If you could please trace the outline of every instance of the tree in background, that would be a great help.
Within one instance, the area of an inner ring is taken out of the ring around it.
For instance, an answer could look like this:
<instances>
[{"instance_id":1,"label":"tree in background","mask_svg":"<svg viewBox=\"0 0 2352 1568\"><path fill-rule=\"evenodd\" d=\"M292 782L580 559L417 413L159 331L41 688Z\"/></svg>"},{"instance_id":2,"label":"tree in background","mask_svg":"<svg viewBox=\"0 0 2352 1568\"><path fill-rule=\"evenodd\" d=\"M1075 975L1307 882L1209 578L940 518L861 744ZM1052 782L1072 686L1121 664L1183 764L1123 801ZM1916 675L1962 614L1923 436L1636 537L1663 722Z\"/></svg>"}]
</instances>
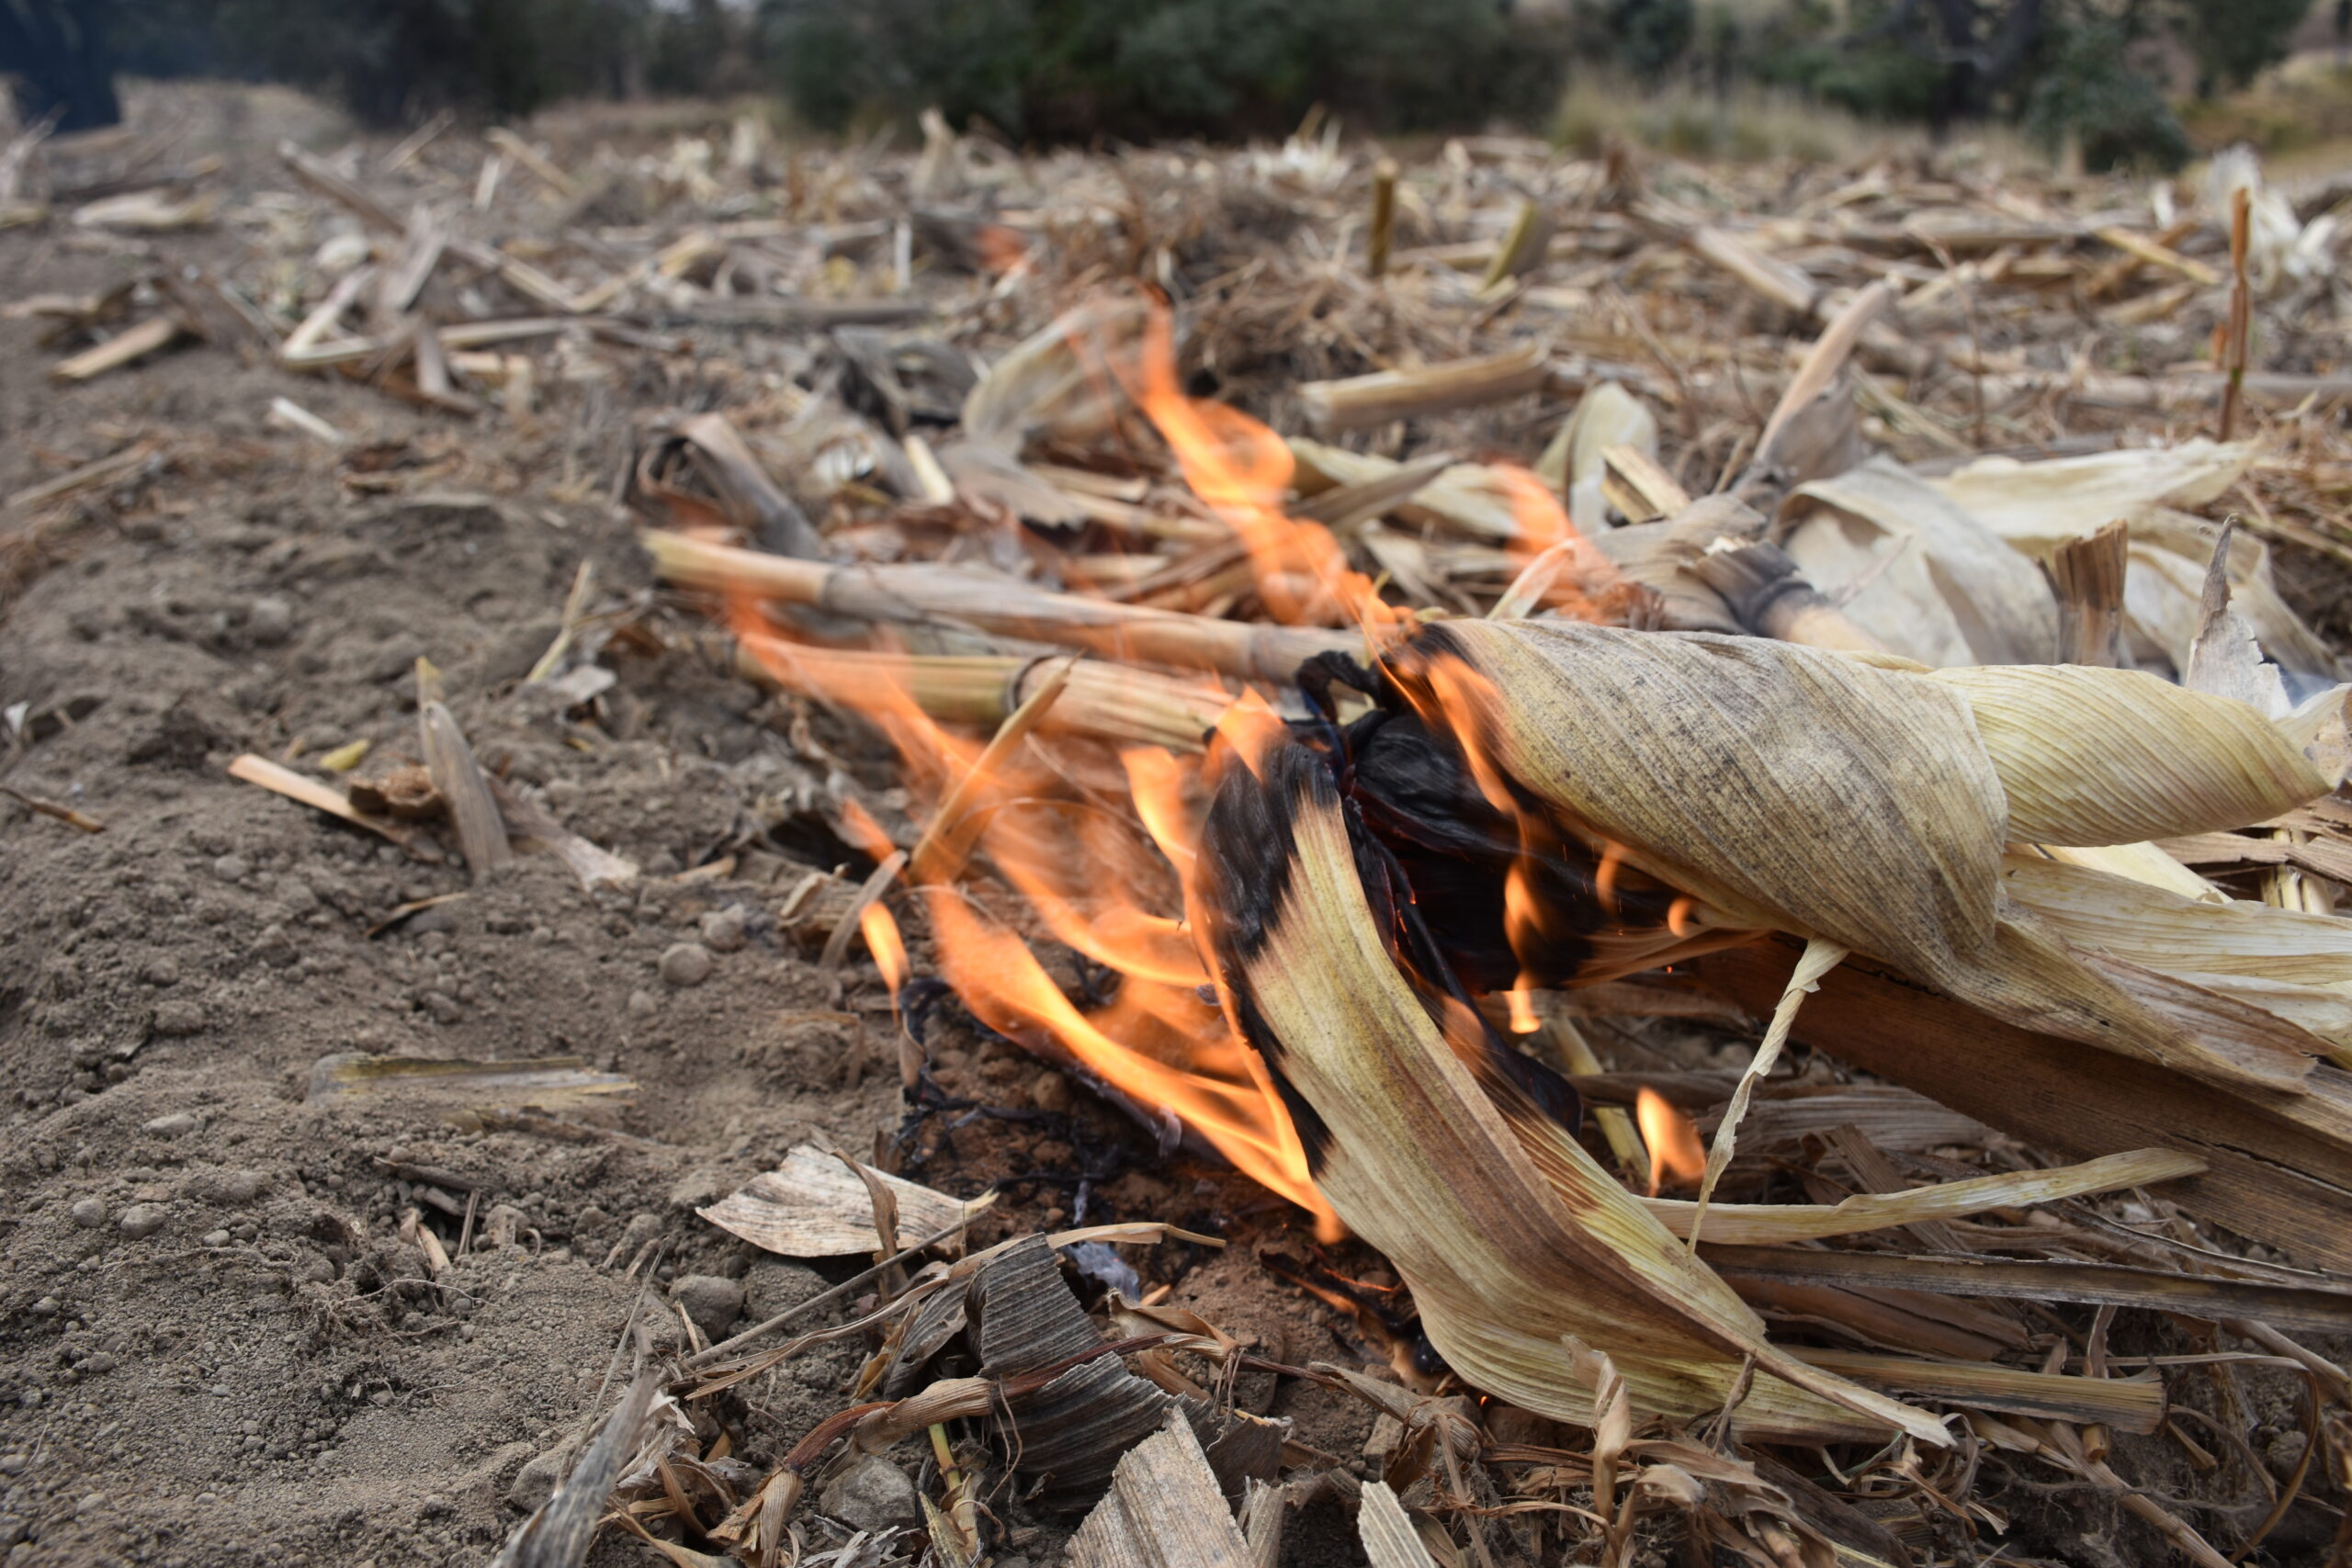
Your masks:
<instances>
[{"instance_id":1,"label":"tree in background","mask_svg":"<svg viewBox=\"0 0 2352 1568\"><path fill-rule=\"evenodd\" d=\"M116 124L121 117L112 81L113 68L107 39L112 0L0 0L0 74L15 78L15 106L20 121L33 123L54 118L54 130L68 132Z\"/></svg>"},{"instance_id":2,"label":"tree in background","mask_svg":"<svg viewBox=\"0 0 2352 1568\"><path fill-rule=\"evenodd\" d=\"M206 73L280 80L333 95L364 122L390 126L442 106L462 106L506 115L526 113L560 96L616 94L645 53L656 8L653 0L114 0L122 55L131 67L166 73Z\"/></svg>"},{"instance_id":3,"label":"tree in background","mask_svg":"<svg viewBox=\"0 0 2352 1568\"><path fill-rule=\"evenodd\" d=\"M2283 58L2312 0L1854 0L1843 18L1824 0L1794 0L1759 39L1755 72L1858 113L1894 119L1924 118L1939 130L1970 120L2013 118L2046 147L2078 146L2088 167L2174 167L2189 156L2189 141L2166 99L2165 46L2168 40L2194 62L2199 93L2244 84L2263 67Z\"/></svg>"},{"instance_id":4,"label":"tree in background","mask_svg":"<svg viewBox=\"0 0 2352 1568\"><path fill-rule=\"evenodd\" d=\"M2312 0L2170 0L2164 19L2169 30L2188 50L2197 65L2196 90L2199 98L2211 97L2218 89L2243 87L2260 71L2286 58L2295 32L2311 11Z\"/></svg>"},{"instance_id":5,"label":"tree in background","mask_svg":"<svg viewBox=\"0 0 2352 1568\"><path fill-rule=\"evenodd\" d=\"M21 110L33 118L56 111L66 128L109 121L115 111L104 47L108 33L124 68L154 73L271 77L334 95L367 123L393 125L445 105L510 117L565 96L779 91L818 130L900 120L935 105L956 124L980 118L1019 140L1055 141L1199 136L1230 139L1285 132L1318 104L1362 130L1474 130L1498 118L1534 123L1553 110L1567 63L1618 79L1774 83L1866 117L1950 125L1995 117L2017 121L2049 146L2078 146L2091 165L2177 164L2188 146L2165 96L2167 62L2188 57L2199 94L2241 85L2282 55L2313 0L0 0L0 71L17 74Z\"/></svg>"},{"instance_id":6,"label":"tree in background","mask_svg":"<svg viewBox=\"0 0 2352 1568\"><path fill-rule=\"evenodd\" d=\"M2148 168L2169 170L2184 164L2193 152L2186 132L2154 77L2130 68L2131 38L2113 23L2098 22L2054 31L2026 86L2019 118L2028 134L2053 154L2071 145L2079 151L2084 165L2092 169Z\"/></svg>"},{"instance_id":7,"label":"tree in background","mask_svg":"<svg viewBox=\"0 0 2352 1568\"><path fill-rule=\"evenodd\" d=\"M1498 0L763 0L761 36L780 84L798 113L817 127L837 129L859 116L904 116L933 104L958 124L976 114L1018 138L1057 141L1194 134L1233 136L1286 130L1317 102L1360 124L1398 130L1475 127L1510 107L1536 110L1557 86L1557 73L1514 44L1519 36Z\"/></svg>"},{"instance_id":8,"label":"tree in background","mask_svg":"<svg viewBox=\"0 0 2352 1568\"><path fill-rule=\"evenodd\" d=\"M1697 8L1691 0L1607 0L1602 15L1606 53L1646 79L1655 79L1687 54L1698 32Z\"/></svg>"}]
</instances>

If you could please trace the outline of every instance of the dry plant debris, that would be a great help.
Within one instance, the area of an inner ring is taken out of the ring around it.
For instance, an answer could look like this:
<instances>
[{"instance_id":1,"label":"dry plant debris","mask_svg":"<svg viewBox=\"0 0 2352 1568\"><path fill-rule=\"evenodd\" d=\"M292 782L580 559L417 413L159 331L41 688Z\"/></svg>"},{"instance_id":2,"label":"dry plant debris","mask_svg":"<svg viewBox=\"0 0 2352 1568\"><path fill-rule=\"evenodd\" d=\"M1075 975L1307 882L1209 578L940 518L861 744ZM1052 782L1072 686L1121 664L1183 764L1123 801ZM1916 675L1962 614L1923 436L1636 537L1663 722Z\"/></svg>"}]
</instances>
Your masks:
<instances>
[{"instance_id":1,"label":"dry plant debris","mask_svg":"<svg viewBox=\"0 0 2352 1568\"><path fill-rule=\"evenodd\" d=\"M829 774L813 811L872 870L809 874L780 911L833 983L860 943L880 970L909 1121L876 1160L919 1169L944 1118L992 1109L941 1087L939 1019L1028 1050L1133 1118L1164 1157L1219 1157L1289 1202L1251 1236L1353 1324L1363 1366L1277 1361L1139 1283L1116 1247L1183 1235L1164 1224L1064 1229L965 1250L985 1205L810 1146L702 1215L781 1255L875 1257L849 1283L713 1345L686 1305L669 1353L631 1316L581 1459L501 1561L577 1562L595 1511L672 1563L979 1563L1013 1549L1011 1502L1064 1517L1072 1563L1266 1563L1336 1506L1375 1562L1989 1562L2034 1498L2103 1496L2184 1562L2243 1562L2283 1529L2309 1553L2351 1541L2352 1389L2336 1358L2352 1326L2352 843L2338 602L2312 625L2307 579L2352 560L2337 202L2300 206L2236 161L2195 197L1929 159L1732 173L1477 137L1406 164L1325 136L1271 149L1027 154L933 124L923 152L775 147L749 121L637 158L447 130L388 160L283 148L284 188L232 205L212 169L74 205L29 170L8 220L143 236L156 268L105 298L32 297L66 380L135 375L159 353L238 353L433 409L467 434L441 450L380 449L281 396L252 420L312 444L349 493L417 509L539 505L456 485L474 440L562 431L562 506L625 505L654 581L580 575L518 695L589 738L626 660L704 658L788 699L793 743ZM489 883L520 849L553 852L589 891L641 876L479 759L434 669L416 663L417 767L241 756L235 775ZM424 1062L322 1060L311 1098L401 1093L548 1125L632 1086L570 1061ZM2184 1424L2183 1385L2260 1370L2303 1381L2300 1459L2285 1472ZM759 1453L741 1447L741 1404L813 1346L864 1344L855 1403ZM1339 1390L1381 1414L1363 1460L1317 1451L1236 1403L1253 1374ZM11 557L80 495L189 458L138 441L9 497ZM836 764L808 718L854 713L895 748L895 800ZM175 235L226 224L252 242L227 272L169 266ZM2185 1457L2204 1489L2177 1498L2136 1472ZM664 980L701 985L709 951L665 953Z\"/></svg>"}]
</instances>

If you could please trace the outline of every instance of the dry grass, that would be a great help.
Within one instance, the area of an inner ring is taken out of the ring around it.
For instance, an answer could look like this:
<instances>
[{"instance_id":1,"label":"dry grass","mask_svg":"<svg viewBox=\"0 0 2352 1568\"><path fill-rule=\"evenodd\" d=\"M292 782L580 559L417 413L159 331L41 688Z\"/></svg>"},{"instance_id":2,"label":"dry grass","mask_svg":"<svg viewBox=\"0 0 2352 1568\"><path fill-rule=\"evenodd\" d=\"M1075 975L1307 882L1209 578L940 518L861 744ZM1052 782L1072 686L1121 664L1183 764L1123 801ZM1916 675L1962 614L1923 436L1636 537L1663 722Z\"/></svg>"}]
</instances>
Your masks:
<instances>
[{"instance_id":1,"label":"dry grass","mask_svg":"<svg viewBox=\"0 0 2352 1568\"><path fill-rule=\"evenodd\" d=\"M2259 149L2278 174L2315 174L2343 168L2352 135L2352 71L2339 67L2332 54L2306 53L2267 73L2245 91L2205 103L2185 102L2178 107L2181 119L2197 148L2209 153L2243 141Z\"/></svg>"},{"instance_id":2,"label":"dry grass","mask_svg":"<svg viewBox=\"0 0 2352 1568\"><path fill-rule=\"evenodd\" d=\"M1872 122L1790 92L1746 85L1717 94L1678 84L1651 88L1585 75L1573 80L1560 101L1552 130L1555 141L1579 155L1595 155L1611 137L1695 160L1750 163L1784 159L1815 162L1860 160L1879 152L1918 151L1929 143L1924 128Z\"/></svg>"}]
</instances>

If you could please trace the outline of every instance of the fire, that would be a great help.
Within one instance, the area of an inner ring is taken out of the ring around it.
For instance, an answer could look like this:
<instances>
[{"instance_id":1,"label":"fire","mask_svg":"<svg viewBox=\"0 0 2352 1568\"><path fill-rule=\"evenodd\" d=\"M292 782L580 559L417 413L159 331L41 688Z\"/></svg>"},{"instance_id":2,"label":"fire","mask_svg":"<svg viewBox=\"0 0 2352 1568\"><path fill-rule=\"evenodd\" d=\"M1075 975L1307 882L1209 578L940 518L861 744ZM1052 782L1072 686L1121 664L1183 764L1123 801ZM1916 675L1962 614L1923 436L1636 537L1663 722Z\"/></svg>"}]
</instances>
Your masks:
<instances>
[{"instance_id":1,"label":"fire","mask_svg":"<svg viewBox=\"0 0 2352 1568\"><path fill-rule=\"evenodd\" d=\"M869 904L860 915L860 927L871 953L892 996L894 1007L910 972L906 948L896 920L885 905L878 901Z\"/></svg>"},{"instance_id":2,"label":"fire","mask_svg":"<svg viewBox=\"0 0 2352 1568\"><path fill-rule=\"evenodd\" d=\"M986 1026L1073 1065L1146 1108L1170 1111L1247 1175L1309 1211L1325 1236L1337 1238L1337 1221L1309 1178L1303 1145L1261 1058L1239 1039L1196 944L1195 841L1215 765L1252 766L1289 728L1262 694L1242 691L1218 722L1210 759L1145 746L1118 751L1066 732L1035 731L991 745L945 728L893 678L833 687L831 696L875 723L898 749L911 794L933 804L933 819L905 874L926 915L939 974ZM1165 438L1193 491L1234 531L1265 613L1283 624L1360 626L1376 658L1407 625L1322 525L1290 518L1283 508L1294 465L1282 438L1236 410L1181 392L1167 310L1150 310L1139 343L1098 345L1102 378L1125 389ZM1542 482L1528 474L1508 484L1521 525L1526 603L1579 611L1593 557ZM1556 828L1521 807L1476 729L1482 708L1460 668L1435 674L1430 720L1461 736L1483 792L1521 825L1522 858L1553 847ZM1112 976L1088 985L1101 1003L1075 1003L1020 931L1030 921ZM860 930L895 998L912 971L898 922L878 899L861 911ZM1510 878L1507 909L1512 949L1525 957L1545 942L1544 914L1523 868ZM745 649L775 668L795 661L782 630L747 597L729 606ZM889 834L853 800L843 805L840 830L880 864L895 852ZM1532 969L1508 993L1513 1029L1538 1028Z\"/></svg>"},{"instance_id":3,"label":"fire","mask_svg":"<svg viewBox=\"0 0 2352 1568\"><path fill-rule=\"evenodd\" d=\"M1183 916L1190 901L1200 759L1142 746L1108 758L1070 739L1033 736L979 770L989 749L930 718L909 692L888 684L858 694L856 705L896 746L914 792L937 802L955 795L957 818L927 840L956 847L930 852L908 873L927 916L940 974L978 1020L1003 1034L1071 1059L1083 1071L1148 1108L1165 1108L1259 1183L1309 1210L1324 1234L1337 1235L1336 1221L1308 1176L1304 1147L1258 1055L1230 1034L1221 1006L1201 994L1207 977ZM1071 1001L981 884L951 882L967 849L983 858L1026 911L1064 945L1117 974L1117 990L1106 1005L1084 1010ZM895 994L910 969L896 919L876 901L859 917L867 943ZM780 663L793 656L749 601L731 606L747 649ZM888 833L853 801L842 810L842 832L879 861L893 850ZM1232 709L1235 736L1270 741L1281 721L1262 704Z\"/></svg>"},{"instance_id":4,"label":"fire","mask_svg":"<svg viewBox=\"0 0 2352 1568\"><path fill-rule=\"evenodd\" d=\"M888 832L856 799L849 798L843 802L840 818L842 829L877 865L894 851Z\"/></svg>"},{"instance_id":5,"label":"fire","mask_svg":"<svg viewBox=\"0 0 2352 1568\"><path fill-rule=\"evenodd\" d=\"M1669 1175L1678 1182L1695 1182L1703 1175L1706 1156L1692 1122L1657 1092L1645 1086L1637 1092L1636 1120L1650 1156L1649 1196L1657 1197Z\"/></svg>"},{"instance_id":6,"label":"fire","mask_svg":"<svg viewBox=\"0 0 2352 1568\"><path fill-rule=\"evenodd\" d=\"M1006 275L1027 261L1029 254L1028 241L1018 231L1000 224L989 223L979 226L972 237L982 268L989 274Z\"/></svg>"},{"instance_id":7,"label":"fire","mask_svg":"<svg viewBox=\"0 0 2352 1568\"><path fill-rule=\"evenodd\" d=\"M1351 568L1337 539L1321 525L1290 518L1280 504L1295 468L1288 447L1275 432L1227 405L1186 397L1177 385L1176 361L1168 311L1155 308L1149 315L1132 389L1136 400L1174 453L1188 484L1233 530L1249 555L1260 599L1273 620L1286 625L1362 625L1370 634L1399 625L1398 614L1378 598L1371 579Z\"/></svg>"}]
</instances>

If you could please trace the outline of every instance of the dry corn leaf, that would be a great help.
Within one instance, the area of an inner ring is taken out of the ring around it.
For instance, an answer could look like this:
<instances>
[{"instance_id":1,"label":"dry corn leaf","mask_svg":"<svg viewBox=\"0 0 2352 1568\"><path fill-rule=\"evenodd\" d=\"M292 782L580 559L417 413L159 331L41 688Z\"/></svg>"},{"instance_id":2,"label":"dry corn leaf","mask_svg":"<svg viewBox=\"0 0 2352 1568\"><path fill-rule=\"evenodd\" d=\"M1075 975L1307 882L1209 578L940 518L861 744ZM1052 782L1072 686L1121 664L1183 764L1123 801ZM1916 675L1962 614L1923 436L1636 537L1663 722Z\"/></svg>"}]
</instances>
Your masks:
<instances>
[{"instance_id":1,"label":"dry corn leaf","mask_svg":"<svg viewBox=\"0 0 2352 1568\"><path fill-rule=\"evenodd\" d=\"M1536 462L1534 472L1555 491L1567 496L1570 518L1578 529L1593 534L1608 526L1607 505L1602 491L1604 454L1611 446L1631 446L1655 459L1659 450L1658 422L1643 400L1616 382L1605 380L1589 389Z\"/></svg>"},{"instance_id":2,"label":"dry corn leaf","mask_svg":"<svg viewBox=\"0 0 2352 1568\"><path fill-rule=\"evenodd\" d=\"M2205 1160L2181 1151L2152 1147L2049 1169L2006 1172L1883 1194L1858 1194L1835 1204L1723 1204L1708 1206L1702 1216L1698 1202L1648 1198L1643 1202L1675 1235L1726 1244L1758 1244L1820 1238L1965 1216L1998 1207L2020 1206L2199 1175L2206 1168Z\"/></svg>"},{"instance_id":3,"label":"dry corn leaf","mask_svg":"<svg viewBox=\"0 0 2352 1568\"><path fill-rule=\"evenodd\" d=\"M1755 1358L1754 1384L1736 1420L1748 1433L1806 1437L1900 1431L1932 1444L1947 1440L1940 1426L1916 1410L1809 1369L1766 1341L1756 1315L1508 1078L1503 1049L1463 1003L1418 995L1384 946L1327 764L1303 748L1283 744L1262 759L1263 779L1237 765L1223 784L1202 849L1214 883L1205 899L1208 930L1238 1029L1262 1051L1291 1107L1318 1188L1344 1221L1389 1258L1411 1286L1427 1333L1450 1363L1474 1384L1545 1416L1589 1424L1595 1389L1562 1345L1567 1337L1608 1350L1641 1409L1687 1417L1719 1409L1747 1357Z\"/></svg>"},{"instance_id":4,"label":"dry corn leaf","mask_svg":"<svg viewBox=\"0 0 2352 1568\"><path fill-rule=\"evenodd\" d=\"M963 430L970 443L1015 456L1031 440L1042 437L1080 446L1111 430L1129 403L1110 366L1131 363L1151 317L1145 304L1134 296L1101 295L1081 303L1001 355L973 386L963 405Z\"/></svg>"},{"instance_id":5,"label":"dry corn leaf","mask_svg":"<svg viewBox=\"0 0 2352 1568\"><path fill-rule=\"evenodd\" d=\"M1819 936L1931 975L1992 942L1996 925L1996 878L2007 813L2001 786L1962 695L1837 654L1751 637L1632 633L1559 622L1455 622L1430 628L1387 660L1392 675L1437 702L1506 773L1627 862L1723 913L1724 923Z\"/></svg>"},{"instance_id":6,"label":"dry corn leaf","mask_svg":"<svg viewBox=\"0 0 2352 1568\"><path fill-rule=\"evenodd\" d=\"M2185 898L2211 903L2228 902L2227 894L2153 843L2140 843L2091 847L2036 845L2047 858L2066 864L2095 870L2170 891Z\"/></svg>"},{"instance_id":7,"label":"dry corn leaf","mask_svg":"<svg viewBox=\"0 0 2352 1568\"><path fill-rule=\"evenodd\" d=\"M2245 901L2208 902L2025 852L2007 856L2002 875L2006 893L2076 949L2098 952L2172 975L2196 987L2231 996L2299 1025L2330 1043L2330 1056L2343 1060L2352 1052L2352 922Z\"/></svg>"},{"instance_id":8,"label":"dry corn leaf","mask_svg":"<svg viewBox=\"0 0 2352 1568\"><path fill-rule=\"evenodd\" d=\"M2120 519L2131 524L2130 568L2125 584L2128 629L2135 658L2162 659L2183 670L2197 628L2202 583L2214 536L2214 525L2180 509L2201 506L2218 498L2243 476L2256 453L2252 441L2223 445L2199 438L2169 448L2125 450L2029 463L2005 457L1983 457L1928 484L2019 551L2042 559L2057 546ZM2276 592L2267 545L2243 534L2232 543L2228 575L2241 608L2271 656L2291 669L2327 674L2335 669L2334 656Z\"/></svg>"},{"instance_id":9,"label":"dry corn leaf","mask_svg":"<svg viewBox=\"0 0 2352 1568\"><path fill-rule=\"evenodd\" d=\"M2183 671L2200 620L2202 585L2214 547L2215 529L2211 521L2166 507L2155 507L2132 524L2125 594L2127 626L2136 655L2145 662L2160 658ZM2338 664L2335 655L2278 592L2269 546L2242 529L2230 539L2227 569L2233 606L2252 626L2266 652L2286 668L2333 679Z\"/></svg>"},{"instance_id":10,"label":"dry corn leaf","mask_svg":"<svg viewBox=\"0 0 2352 1568\"><path fill-rule=\"evenodd\" d=\"M764 1249L791 1257L840 1257L873 1252L876 1240L874 1200L865 1181L833 1156L806 1143L791 1148L782 1167L756 1177L742 1189L697 1213L704 1218ZM876 1172L876 1178L895 1197L899 1247L909 1247L987 1208L993 1196L964 1202L898 1177Z\"/></svg>"},{"instance_id":11,"label":"dry corn leaf","mask_svg":"<svg viewBox=\"0 0 2352 1568\"><path fill-rule=\"evenodd\" d=\"M1930 483L1997 535L2036 556L2060 542L2085 535L2118 518L2133 522L2159 504L2195 508L2216 499L2244 474L2256 454L2253 441L2221 444L2199 437L2170 447L2116 450L2086 456L2027 462L2006 457L1983 457Z\"/></svg>"},{"instance_id":12,"label":"dry corn leaf","mask_svg":"<svg viewBox=\"0 0 2352 1568\"><path fill-rule=\"evenodd\" d=\"M1387 509L1406 523L1443 525L1483 538L1517 539L1525 534L1519 515L1527 482L1520 473L1477 463L1453 464ZM1357 453L1295 436L1286 443L1296 468L1293 480L1303 495L1317 495L1335 487L1369 485L1399 474L1407 466L1377 455Z\"/></svg>"},{"instance_id":13,"label":"dry corn leaf","mask_svg":"<svg viewBox=\"0 0 2352 1568\"><path fill-rule=\"evenodd\" d=\"M1705 496L1669 519L1600 531L1589 536L1592 547L1631 581L1650 589L1659 596L1663 626L1672 630L1740 633L1745 629L1719 594L1691 570L1691 564L1723 539L1743 544L1759 538L1765 531L1765 519L1731 495Z\"/></svg>"}]
</instances>

